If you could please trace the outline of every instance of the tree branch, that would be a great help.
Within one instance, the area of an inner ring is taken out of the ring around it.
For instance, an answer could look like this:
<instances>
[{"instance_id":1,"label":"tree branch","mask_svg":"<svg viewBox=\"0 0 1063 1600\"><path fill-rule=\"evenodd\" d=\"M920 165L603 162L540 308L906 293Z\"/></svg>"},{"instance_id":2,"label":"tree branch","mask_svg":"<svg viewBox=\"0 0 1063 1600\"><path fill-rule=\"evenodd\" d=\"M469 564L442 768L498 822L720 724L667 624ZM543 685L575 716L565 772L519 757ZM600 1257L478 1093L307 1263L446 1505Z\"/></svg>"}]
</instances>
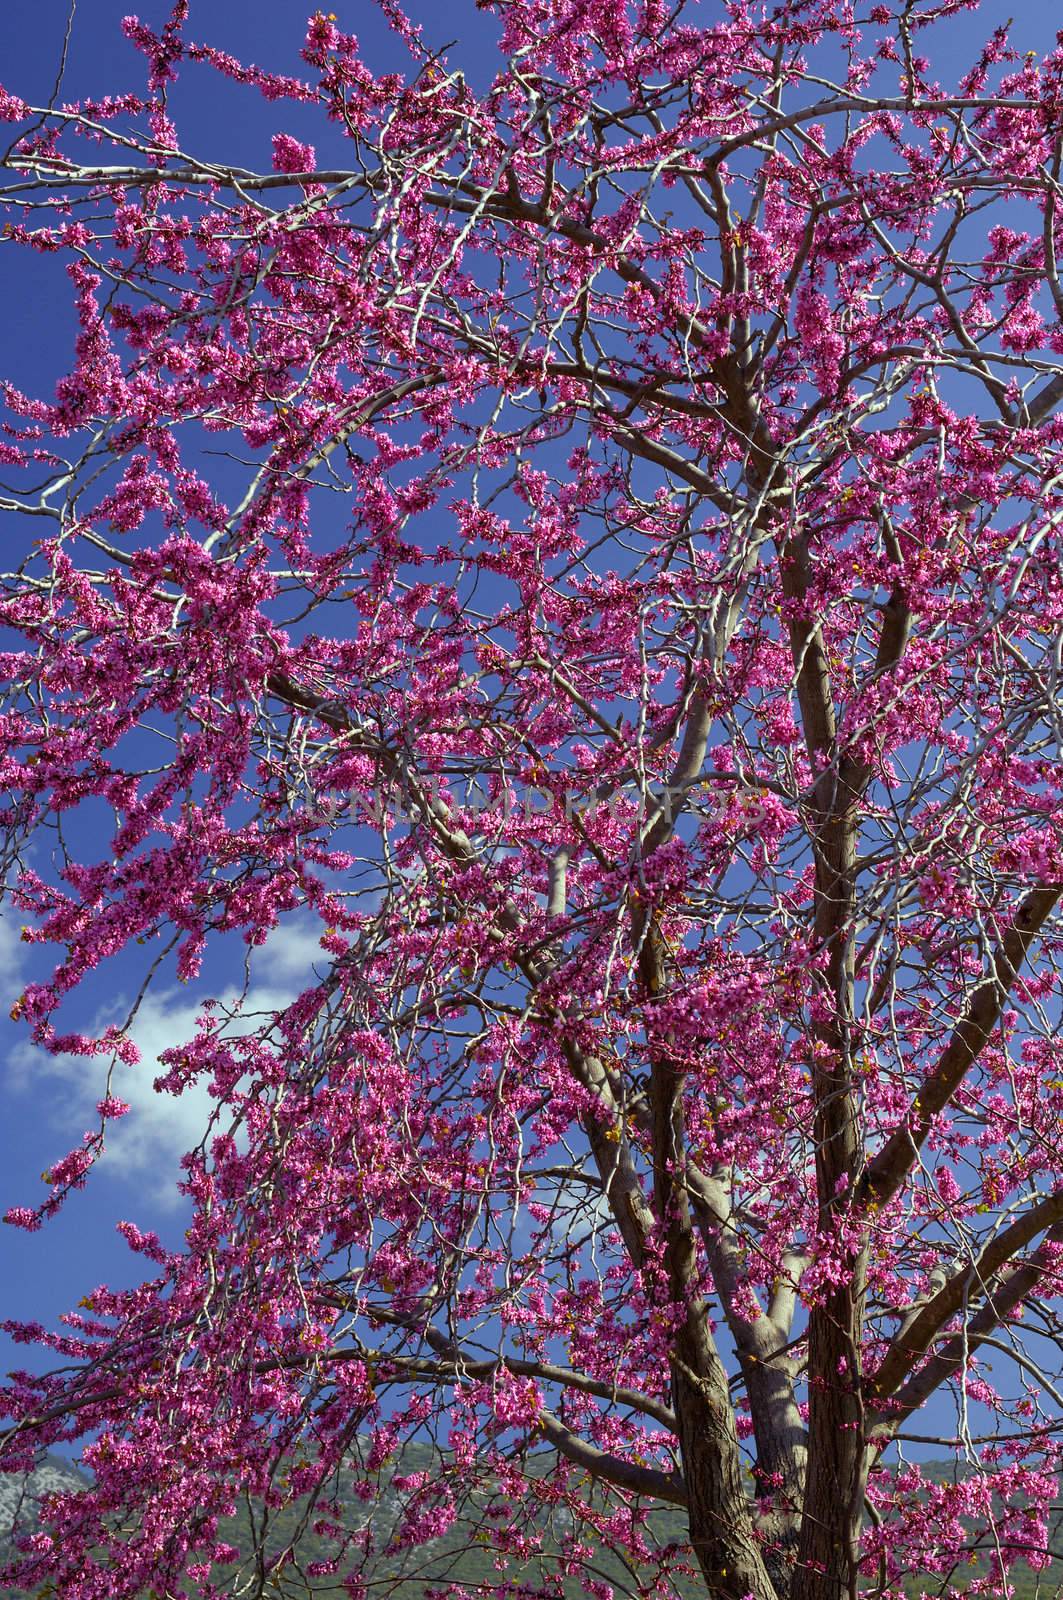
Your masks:
<instances>
[{"instance_id":1,"label":"tree branch","mask_svg":"<svg viewBox=\"0 0 1063 1600\"><path fill-rule=\"evenodd\" d=\"M651 1496L684 1507L688 1504L685 1482L679 1473L666 1473L617 1458L604 1452L575 1434L550 1412L545 1410L539 1415L538 1426L547 1440L565 1457L588 1472L595 1479L613 1484L639 1495Z\"/></svg>"},{"instance_id":2,"label":"tree branch","mask_svg":"<svg viewBox=\"0 0 1063 1600\"><path fill-rule=\"evenodd\" d=\"M915 1162L937 1115L947 1106L997 1026L1009 994L1026 961L1031 944L1057 904L1063 887L1052 885L1031 889L1022 901L1011 927L1002 940L993 961L993 972L974 991L965 1014L956 1027L938 1063L918 1091L905 1118L867 1166L856 1188L855 1203L885 1205L896 1195Z\"/></svg>"},{"instance_id":3,"label":"tree branch","mask_svg":"<svg viewBox=\"0 0 1063 1600\"><path fill-rule=\"evenodd\" d=\"M893 1394L925 1354L942 1328L959 1312L973 1291L981 1295L1004 1266L1039 1233L1063 1217L1063 1191L1058 1191L1043 1200L987 1244L977 1259L952 1276L918 1311L914 1318L899 1332L869 1384L869 1393L875 1402L881 1402Z\"/></svg>"},{"instance_id":4,"label":"tree branch","mask_svg":"<svg viewBox=\"0 0 1063 1600\"><path fill-rule=\"evenodd\" d=\"M1059 1268L1054 1247L1063 1244L1063 1224L1061 1220L1050 1228L1042 1244L1027 1263L1016 1269L962 1330L951 1337L943 1347L891 1397L878 1403L876 1431L895 1433L912 1413L920 1408L937 1388L963 1368L973 1352L1035 1289L1046 1272Z\"/></svg>"}]
</instances>

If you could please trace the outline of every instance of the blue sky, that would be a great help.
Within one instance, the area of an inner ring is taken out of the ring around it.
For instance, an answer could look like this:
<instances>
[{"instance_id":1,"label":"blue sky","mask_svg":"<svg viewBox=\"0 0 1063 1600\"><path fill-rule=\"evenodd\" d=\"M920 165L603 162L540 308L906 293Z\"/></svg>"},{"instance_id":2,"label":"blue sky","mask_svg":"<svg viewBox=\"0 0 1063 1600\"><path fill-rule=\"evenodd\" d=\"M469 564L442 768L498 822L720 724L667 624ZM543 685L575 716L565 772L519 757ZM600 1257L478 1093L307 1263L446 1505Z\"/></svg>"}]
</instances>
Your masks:
<instances>
[{"instance_id":1,"label":"blue sky","mask_svg":"<svg viewBox=\"0 0 1063 1600\"><path fill-rule=\"evenodd\" d=\"M197 998L237 978L224 961L209 968L211 982L179 990L164 984L144 1003L134 1033L145 1052L145 1065L113 1087L134 1104L134 1115L114 1127L109 1153L87 1187L37 1236L0 1228L0 1313L51 1321L100 1282L135 1282L143 1270L113 1230L121 1218L158 1230L168 1243L180 1240L183 1213L173 1191L179 1153L198 1140L207 1104L205 1094L177 1102L150 1093L154 1053L192 1033ZM24 1030L6 1021L7 1009L36 970L15 925L0 923L0 1096L0 1206L38 1203L46 1193L39 1174L79 1139L103 1086L92 1064L55 1061L28 1047ZM172 94L172 109L183 143L200 155L265 169L270 165L270 134L280 130L314 141L323 157L329 155L329 128L314 111L293 104L275 107L201 69L188 68ZM2 374L29 392L47 393L68 362L73 323L68 286L57 260L0 248L0 295L5 308ZM190 34L236 55L284 72L298 73L308 0L192 0ZM62 99L143 88L142 59L120 34L119 19L137 0L76 0ZM39 105L49 99L68 21L69 0L36 0L4 8L2 77L6 87ZM475 82L492 71L496 23L469 0L410 0L408 11L435 46L457 40L450 58ZM1047 4L992 0L977 13L957 19L939 34L948 47L938 57L943 78L967 65L992 27L1007 17L1009 4L1020 12L1015 38L1022 48L1045 49L1053 40L1053 8ZM278 1002L297 990L317 947L307 928L295 921L261 952L253 976L262 1001ZM373 64L399 67L402 58L371 0L329 0L342 25L358 34ZM72 1019L85 1025L120 1019L124 984L132 985L132 973L118 962L101 975L98 991L82 995ZM168 0L139 0L142 20L158 28L169 10ZM710 22L722 12L721 0L704 0L691 8L691 18Z\"/></svg>"},{"instance_id":2,"label":"blue sky","mask_svg":"<svg viewBox=\"0 0 1063 1600\"><path fill-rule=\"evenodd\" d=\"M143 1277L143 1266L114 1231L118 1220L133 1220L176 1245L184 1228L184 1206L175 1189L180 1153L198 1142L210 1104L204 1091L176 1100L152 1094L155 1053L193 1033L198 999L240 978L240 951L209 963L210 978L184 989L163 983L142 1006L134 1031L145 1060L113 1086L135 1109L124 1122L111 1125L106 1155L83 1190L37 1235L0 1227L0 1317L36 1318L50 1325L98 1283L135 1283ZM9 917L0 926L0 1213L15 1204L37 1205L48 1193L40 1174L94 1125L93 1105L102 1092L101 1069L91 1063L55 1060L29 1045L24 1027L8 1022L7 1011L29 979L43 975L43 962L19 938L19 925ZM191 65L171 93L171 110L188 149L268 171L271 135L279 130L314 141L325 156L330 128L315 110L294 104L271 108L256 94ZM5 309L2 375L27 392L47 394L69 363L75 327L68 282L59 260L0 248L0 298ZM120 19L134 9L149 26L159 27L170 11L167 0L76 0L61 100L143 89L143 59L121 34ZM311 4L306 0L192 0L189 35L265 67L301 76L299 53ZM1 81L34 105L50 99L70 13L69 0L41 0L4 9ZM495 25L468 0L447 0L446 7L417 0L408 9L435 47L460 38L462 63L469 79L493 70ZM254 977L259 1000L278 1005L298 992L319 949L307 926L293 922L258 955ZM134 972L119 959L99 974L97 987L83 990L70 1011L72 1025L119 1020L135 989ZM344 27L357 33L374 64L401 69L404 56L371 2L348 7L330 0ZM24 1347L7 1355L4 1367L34 1359Z\"/></svg>"}]
</instances>

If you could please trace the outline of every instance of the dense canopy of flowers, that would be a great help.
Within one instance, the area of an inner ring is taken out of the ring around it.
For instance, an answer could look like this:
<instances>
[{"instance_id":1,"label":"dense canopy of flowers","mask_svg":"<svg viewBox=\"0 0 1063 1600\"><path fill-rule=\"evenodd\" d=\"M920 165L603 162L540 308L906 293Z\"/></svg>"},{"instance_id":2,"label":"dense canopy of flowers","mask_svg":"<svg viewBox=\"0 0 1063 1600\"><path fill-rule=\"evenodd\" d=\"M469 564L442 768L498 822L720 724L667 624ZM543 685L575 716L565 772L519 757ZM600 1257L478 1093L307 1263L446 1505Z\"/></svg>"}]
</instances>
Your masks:
<instances>
[{"instance_id":1,"label":"dense canopy of flowers","mask_svg":"<svg viewBox=\"0 0 1063 1600\"><path fill-rule=\"evenodd\" d=\"M20 1553L19 1582L76 1600L306 1592L294 1551L228 1547L218 1526L243 1495L268 1513L303 1497L335 1552L316 1575L365 1600L381 1558L371 1525L344 1531L339 1501L366 1498L403 1440L431 1441L437 1470L411 1475L398 1543L438 1598L474 1592L431 1566L432 1545L470 1505L528 1599L609 1592L592 1561L602 1545L625 1555L631 1595L669 1596L685 1569L726 1600L899 1600L908 1573L939 1594L998 1593L1015 1567L1047 1568L1059 1448L1063 1172L1058 898L1063 882L1060 184L1063 48L1040 60L996 32L945 82L932 63L974 0L788 0L666 7L657 0L481 0L500 37L496 76L478 86L387 4L406 70L381 75L333 16L311 17L299 77L279 77L192 40L182 0L161 32L126 19L147 67L144 94L37 110L4 90L6 247L61 255L77 305L76 353L53 394L3 389L0 490L9 566L0 590L4 879L29 941L54 951L54 972L14 999L37 1044L109 1067L99 1125L46 1175L49 1197L8 1217L33 1230L86 1180L137 1060L127 1016L96 1037L70 1031L70 996L115 958L202 981L204 957L309 918L321 944L298 999L274 1012L208 1000L196 1032L162 1057L160 1093L208 1083L217 1111L182 1175L194 1215L181 1253L124 1224L150 1276L135 1292L95 1288L60 1333L20 1327L62 1365L12 1380L3 1463L19 1471L56 1442L82 1440L93 1487L57 1498ZM265 95L279 128L258 172L202 157L167 102L176 74L208 69ZM646 1511L659 1500L686 1509L690 1548L658 1549ZM956 1457L956 1482L928 1483L904 1453L915 1436ZM296 106L321 112L314 145L282 130ZM564 1531L545 1552L543 1520L564 1509Z\"/></svg>"}]
</instances>

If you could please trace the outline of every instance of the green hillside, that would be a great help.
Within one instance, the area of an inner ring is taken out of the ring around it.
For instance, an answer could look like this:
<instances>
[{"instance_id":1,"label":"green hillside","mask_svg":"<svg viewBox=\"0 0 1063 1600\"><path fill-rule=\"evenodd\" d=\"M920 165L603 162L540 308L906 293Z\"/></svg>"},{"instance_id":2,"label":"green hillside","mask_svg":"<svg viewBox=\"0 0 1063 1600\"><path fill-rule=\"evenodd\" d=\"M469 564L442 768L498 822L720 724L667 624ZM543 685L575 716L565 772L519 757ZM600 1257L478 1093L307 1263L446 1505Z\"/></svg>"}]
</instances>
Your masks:
<instances>
[{"instance_id":1,"label":"green hillside","mask_svg":"<svg viewBox=\"0 0 1063 1600\"><path fill-rule=\"evenodd\" d=\"M390 1467L377 1500L367 1505L350 1499L345 1508L344 1525L370 1535L376 1552L362 1570L378 1594L411 1600L447 1583L538 1584L556 1577L574 1530L571 1514L564 1507L538 1517L531 1531L541 1535L541 1549L527 1560L510 1556L499 1562L484 1526L506 1527L512 1518L510 1503L489 1487L471 1493L456 1522L446 1535L411 1549L395 1551L390 1548L404 1518L408 1496L395 1487L393 1480L439 1467L437 1454L426 1446L411 1445ZM684 1517L671 1507L653 1512L645 1535L653 1548L678 1547L658 1563L630 1569L615 1555L603 1550L594 1558L592 1575L615 1586L617 1596L637 1595L640 1576L644 1583L663 1565L673 1576L673 1591L678 1600L692 1600L703 1593L696 1579L684 1582L680 1568L691 1561ZM327 1558L334 1547L305 1524L314 1520L303 1501L273 1516L266 1528L266 1550L274 1554L294 1544L298 1556L277 1587L264 1592L288 1596L342 1594L337 1578L314 1577L306 1570L314 1561ZM248 1508L223 1530L223 1536L246 1549L250 1543L250 1519L258 1520L260 1509ZM581 1584L572 1577L564 1582L563 1593L574 1598L587 1594ZM539 1462L542 1475L549 1470L552 1458L544 1453Z\"/></svg>"},{"instance_id":2,"label":"green hillside","mask_svg":"<svg viewBox=\"0 0 1063 1600\"><path fill-rule=\"evenodd\" d=\"M531 1555L496 1558L486 1526L507 1529L512 1518L511 1505L489 1484L471 1492L455 1524L446 1535L408 1549L394 1549L394 1540L406 1513L410 1493L402 1486L409 1475L438 1469L438 1455L426 1445L409 1445L383 1469L377 1498L366 1504L352 1494L342 1497L340 1524L367 1545L360 1571L373 1597L416 1600L451 1583L487 1583L501 1594L522 1584L537 1585L557 1577L575 1531L571 1513L563 1506L540 1512L529 1532L539 1536L539 1548ZM346 1595L339 1578L350 1568L350 1557L341 1562L338 1576L313 1572L314 1563L326 1561L336 1548L313 1527L323 1513L304 1499L267 1515L261 1504L246 1505L219 1529L219 1539L246 1551L260 1544L268 1556L261 1570L248 1563L225 1568L224 1579L240 1596L271 1596L277 1600ZM674 1600L705 1600L700 1580L683 1572L691 1563L683 1514L671 1507L652 1513L645 1531L647 1545L660 1553L656 1561L633 1568L608 1551L600 1551L585 1568L589 1575L614 1587L616 1600L632 1595L662 1567L668 1572ZM32 1480L0 1477L0 1533L44 1491L71 1486L80 1476L68 1461L50 1456ZM1024 1565L1013 1572L1014 1600L1053 1600L1063 1584L1063 1561L1056 1560L1048 1571L1036 1574ZM967 1566L944 1581L940 1575L912 1573L905 1586L911 1596L937 1594L946 1582L963 1591L973 1580L986 1580L985 1555L976 1566ZM923 1465L923 1475L935 1482L951 1481L953 1468L944 1462ZM567 1576L561 1592L572 1600L587 1593L576 1577ZM545 1476L553 1459L545 1452L527 1464ZM286 1551L292 1552L281 1571L270 1571L271 1559ZM17 1600L24 1591L0 1590L0 1600ZM1057 1548L1063 1541L1063 1525L1052 1534ZM975 1593L994 1594L1000 1590L979 1588Z\"/></svg>"},{"instance_id":3,"label":"green hillside","mask_svg":"<svg viewBox=\"0 0 1063 1600\"><path fill-rule=\"evenodd\" d=\"M539 1516L528 1531L540 1536L541 1546L533 1556L497 1559L486 1526L507 1527L512 1520L512 1505L489 1486L470 1492L458 1518L446 1535L411 1548L393 1548L411 1496L394 1481L438 1468L438 1454L427 1445L407 1445L380 1474L380 1491L370 1504L350 1495L343 1497L342 1527L372 1543L360 1569L374 1596L421 1600L426 1591L452 1583L487 1583L503 1591L513 1583L540 1584L556 1577L575 1531L571 1513L562 1506ZM350 1556L341 1563L337 1575L314 1574L312 1567L335 1554L335 1544L314 1530L324 1513L304 1499L268 1514L261 1503L251 1503L219 1525L218 1540L248 1552L258 1544L267 1553L261 1580L256 1586L253 1562L222 1569L221 1576L241 1596L271 1596L278 1600L330 1595L339 1600L346 1594L339 1579L352 1565ZM675 1600L692 1600L703 1592L695 1579L684 1580L682 1568L690 1561L684 1517L672 1507L652 1513L645 1534L648 1545L663 1552L658 1561L633 1568L607 1550L597 1554L587 1568L591 1575L614 1586L617 1598L638 1593L640 1577L644 1583L663 1568L670 1573ZM43 1490L69 1487L75 1473L68 1462L51 1457L45 1465L46 1483L29 1485L23 1509ZM566 1577L562 1591L567 1598L587 1595L576 1578ZM281 1571L269 1572L273 1558L287 1550L293 1553ZM0 1589L0 1600L19 1600L24 1592ZM545 1452L538 1460L541 1476L548 1472L552 1459Z\"/></svg>"}]
</instances>

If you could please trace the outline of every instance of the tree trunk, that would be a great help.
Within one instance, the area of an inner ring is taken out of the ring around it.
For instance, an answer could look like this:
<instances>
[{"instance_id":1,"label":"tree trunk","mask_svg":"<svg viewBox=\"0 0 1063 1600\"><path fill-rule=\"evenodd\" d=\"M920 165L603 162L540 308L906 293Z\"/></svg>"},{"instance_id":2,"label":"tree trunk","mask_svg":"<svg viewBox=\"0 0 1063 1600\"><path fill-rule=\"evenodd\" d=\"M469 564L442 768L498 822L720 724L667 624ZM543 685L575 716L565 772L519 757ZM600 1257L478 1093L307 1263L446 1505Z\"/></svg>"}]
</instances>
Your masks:
<instances>
[{"instance_id":1,"label":"tree trunk","mask_svg":"<svg viewBox=\"0 0 1063 1600\"><path fill-rule=\"evenodd\" d=\"M676 1340L677 1360L673 1362L673 1388L684 1474L688 1496L690 1540L712 1600L741 1600L750 1595L756 1600L782 1600L771 1579L750 1516L748 1486L743 1480L740 1454L725 1372L698 1379L686 1356L697 1355L685 1335Z\"/></svg>"},{"instance_id":2,"label":"tree trunk","mask_svg":"<svg viewBox=\"0 0 1063 1600\"><path fill-rule=\"evenodd\" d=\"M755 1351L742 1363L757 1445L753 1489L759 1502L770 1502L770 1509L758 1513L755 1522L765 1564L778 1596L789 1596L797 1557L806 1477L807 1447L805 1427L794 1397L792 1363L777 1351L778 1336L772 1325L765 1336L757 1339Z\"/></svg>"},{"instance_id":3,"label":"tree trunk","mask_svg":"<svg viewBox=\"0 0 1063 1600\"><path fill-rule=\"evenodd\" d=\"M856 1595L857 1565L867 1467L861 1387L860 1352L866 1263L862 1255L852 1263L852 1279L834 1289L809 1319L809 1372L810 1376L808 1462L798 1559L791 1592L792 1600L839 1600Z\"/></svg>"}]
</instances>

